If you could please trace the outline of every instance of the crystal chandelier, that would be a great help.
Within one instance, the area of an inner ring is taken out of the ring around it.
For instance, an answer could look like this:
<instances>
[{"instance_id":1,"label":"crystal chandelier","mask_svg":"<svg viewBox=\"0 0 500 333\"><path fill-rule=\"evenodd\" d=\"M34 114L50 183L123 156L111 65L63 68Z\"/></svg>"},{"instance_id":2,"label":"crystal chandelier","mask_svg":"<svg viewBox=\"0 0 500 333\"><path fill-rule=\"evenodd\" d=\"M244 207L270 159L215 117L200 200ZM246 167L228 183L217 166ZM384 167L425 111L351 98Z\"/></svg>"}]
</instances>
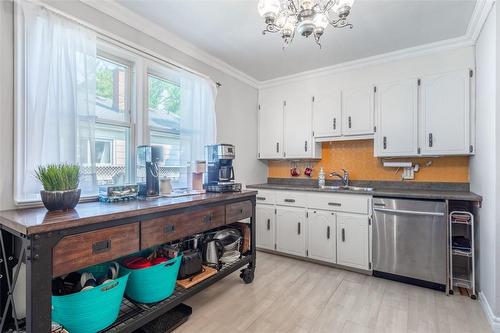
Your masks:
<instances>
[{"instance_id":1,"label":"crystal chandelier","mask_svg":"<svg viewBox=\"0 0 500 333\"><path fill-rule=\"evenodd\" d=\"M284 48L291 43L296 33L306 37L312 36L321 49L320 39L328 25L338 28L342 28L347 27L352 28L352 24L347 22L347 18L350 13L354 0L259 0L258 7L259 14L264 18L266 27L262 34L269 32L274 33L279 32L284 42Z\"/></svg>"}]
</instances>

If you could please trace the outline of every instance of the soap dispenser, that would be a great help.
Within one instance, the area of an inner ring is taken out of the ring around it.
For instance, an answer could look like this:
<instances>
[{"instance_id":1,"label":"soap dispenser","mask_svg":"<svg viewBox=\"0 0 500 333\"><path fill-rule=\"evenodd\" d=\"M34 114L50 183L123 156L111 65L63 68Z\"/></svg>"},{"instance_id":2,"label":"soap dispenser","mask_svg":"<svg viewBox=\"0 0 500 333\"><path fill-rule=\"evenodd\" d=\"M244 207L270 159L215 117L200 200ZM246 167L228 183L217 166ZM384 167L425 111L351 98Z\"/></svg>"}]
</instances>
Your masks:
<instances>
[{"instance_id":1,"label":"soap dispenser","mask_svg":"<svg viewBox=\"0 0 500 333\"><path fill-rule=\"evenodd\" d=\"M323 168L321 167L319 172L318 181L318 186L321 187L325 186L325 174Z\"/></svg>"}]
</instances>

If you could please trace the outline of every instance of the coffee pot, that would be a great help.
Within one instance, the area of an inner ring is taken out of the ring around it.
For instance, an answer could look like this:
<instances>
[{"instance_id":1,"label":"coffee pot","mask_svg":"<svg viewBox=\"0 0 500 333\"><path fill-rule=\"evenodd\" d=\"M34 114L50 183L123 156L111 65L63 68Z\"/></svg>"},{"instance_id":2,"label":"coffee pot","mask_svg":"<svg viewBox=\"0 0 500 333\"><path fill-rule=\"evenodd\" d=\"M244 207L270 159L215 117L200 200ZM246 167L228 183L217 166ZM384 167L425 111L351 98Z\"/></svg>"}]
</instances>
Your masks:
<instances>
[{"instance_id":1,"label":"coffee pot","mask_svg":"<svg viewBox=\"0 0 500 333\"><path fill-rule=\"evenodd\" d=\"M224 246L222 242L218 239L210 239L205 242L203 249L203 261L208 265L214 267L218 267L220 259L224 253Z\"/></svg>"}]
</instances>

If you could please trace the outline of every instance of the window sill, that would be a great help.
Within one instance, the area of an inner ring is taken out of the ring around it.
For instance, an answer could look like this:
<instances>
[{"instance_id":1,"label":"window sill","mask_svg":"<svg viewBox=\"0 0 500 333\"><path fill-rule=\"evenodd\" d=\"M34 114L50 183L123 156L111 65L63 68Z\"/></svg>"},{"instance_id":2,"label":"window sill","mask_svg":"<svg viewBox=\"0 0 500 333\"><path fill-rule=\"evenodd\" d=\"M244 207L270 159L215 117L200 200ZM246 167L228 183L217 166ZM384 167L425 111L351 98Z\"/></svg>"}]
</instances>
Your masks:
<instances>
[{"instance_id":1,"label":"window sill","mask_svg":"<svg viewBox=\"0 0 500 333\"><path fill-rule=\"evenodd\" d=\"M40 200L34 200L30 201L15 201L15 204L16 208L22 209L33 208L37 208L44 207L43 202ZM95 202L98 201L98 197L96 194L95 196L91 196L81 197L79 201L79 203L91 202Z\"/></svg>"}]
</instances>

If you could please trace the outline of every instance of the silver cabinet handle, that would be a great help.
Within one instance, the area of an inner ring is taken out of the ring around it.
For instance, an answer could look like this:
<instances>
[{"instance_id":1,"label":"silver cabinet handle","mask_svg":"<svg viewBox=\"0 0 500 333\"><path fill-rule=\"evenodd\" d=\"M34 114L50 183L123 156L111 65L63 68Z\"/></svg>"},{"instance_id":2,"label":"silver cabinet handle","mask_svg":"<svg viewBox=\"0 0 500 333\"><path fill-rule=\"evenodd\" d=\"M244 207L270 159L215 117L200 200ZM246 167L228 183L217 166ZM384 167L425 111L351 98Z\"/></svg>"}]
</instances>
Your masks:
<instances>
[{"instance_id":1,"label":"silver cabinet handle","mask_svg":"<svg viewBox=\"0 0 500 333\"><path fill-rule=\"evenodd\" d=\"M308 143L306 139L304 146L305 153L306 151L307 153L308 147Z\"/></svg>"},{"instance_id":2,"label":"silver cabinet handle","mask_svg":"<svg viewBox=\"0 0 500 333\"><path fill-rule=\"evenodd\" d=\"M333 130L336 130L336 118L333 118Z\"/></svg>"},{"instance_id":3,"label":"silver cabinet handle","mask_svg":"<svg viewBox=\"0 0 500 333\"><path fill-rule=\"evenodd\" d=\"M264 201L267 199L264 197L256 197L256 200Z\"/></svg>"},{"instance_id":4,"label":"silver cabinet handle","mask_svg":"<svg viewBox=\"0 0 500 333\"><path fill-rule=\"evenodd\" d=\"M374 208L374 211L385 212L383 213L402 214L410 215L429 216L444 216L444 213L438 212L429 212L417 211L401 210L382 208Z\"/></svg>"},{"instance_id":5,"label":"silver cabinet handle","mask_svg":"<svg viewBox=\"0 0 500 333\"><path fill-rule=\"evenodd\" d=\"M276 145L276 152L279 153L279 142L277 142Z\"/></svg>"},{"instance_id":6,"label":"silver cabinet handle","mask_svg":"<svg viewBox=\"0 0 500 333\"><path fill-rule=\"evenodd\" d=\"M351 128L352 126L352 120L350 115L348 118L348 127Z\"/></svg>"},{"instance_id":7,"label":"silver cabinet handle","mask_svg":"<svg viewBox=\"0 0 500 333\"><path fill-rule=\"evenodd\" d=\"M341 231L342 238L342 242L345 242L345 230L346 229L342 228L342 233Z\"/></svg>"},{"instance_id":8,"label":"silver cabinet handle","mask_svg":"<svg viewBox=\"0 0 500 333\"><path fill-rule=\"evenodd\" d=\"M330 226L327 226L327 239L330 239Z\"/></svg>"},{"instance_id":9,"label":"silver cabinet handle","mask_svg":"<svg viewBox=\"0 0 500 333\"><path fill-rule=\"evenodd\" d=\"M387 138L385 135L383 138L383 149L387 149Z\"/></svg>"},{"instance_id":10,"label":"silver cabinet handle","mask_svg":"<svg viewBox=\"0 0 500 333\"><path fill-rule=\"evenodd\" d=\"M270 230L270 219L267 219L267 230Z\"/></svg>"},{"instance_id":11,"label":"silver cabinet handle","mask_svg":"<svg viewBox=\"0 0 500 333\"><path fill-rule=\"evenodd\" d=\"M433 134L431 133L429 133L428 138L428 145L429 147L433 147Z\"/></svg>"},{"instance_id":12,"label":"silver cabinet handle","mask_svg":"<svg viewBox=\"0 0 500 333\"><path fill-rule=\"evenodd\" d=\"M298 235L302 234L301 233L301 224L299 221L298 225L298 229L297 232L298 230Z\"/></svg>"},{"instance_id":13,"label":"silver cabinet handle","mask_svg":"<svg viewBox=\"0 0 500 333\"><path fill-rule=\"evenodd\" d=\"M295 199L284 199L284 202L290 203L294 203L295 201Z\"/></svg>"},{"instance_id":14,"label":"silver cabinet handle","mask_svg":"<svg viewBox=\"0 0 500 333\"><path fill-rule=\"evenodd\" d=\"M341 206L341 203L331 202L329 202L328 205L331 206Z\"/></svg>"}]
</instances>

